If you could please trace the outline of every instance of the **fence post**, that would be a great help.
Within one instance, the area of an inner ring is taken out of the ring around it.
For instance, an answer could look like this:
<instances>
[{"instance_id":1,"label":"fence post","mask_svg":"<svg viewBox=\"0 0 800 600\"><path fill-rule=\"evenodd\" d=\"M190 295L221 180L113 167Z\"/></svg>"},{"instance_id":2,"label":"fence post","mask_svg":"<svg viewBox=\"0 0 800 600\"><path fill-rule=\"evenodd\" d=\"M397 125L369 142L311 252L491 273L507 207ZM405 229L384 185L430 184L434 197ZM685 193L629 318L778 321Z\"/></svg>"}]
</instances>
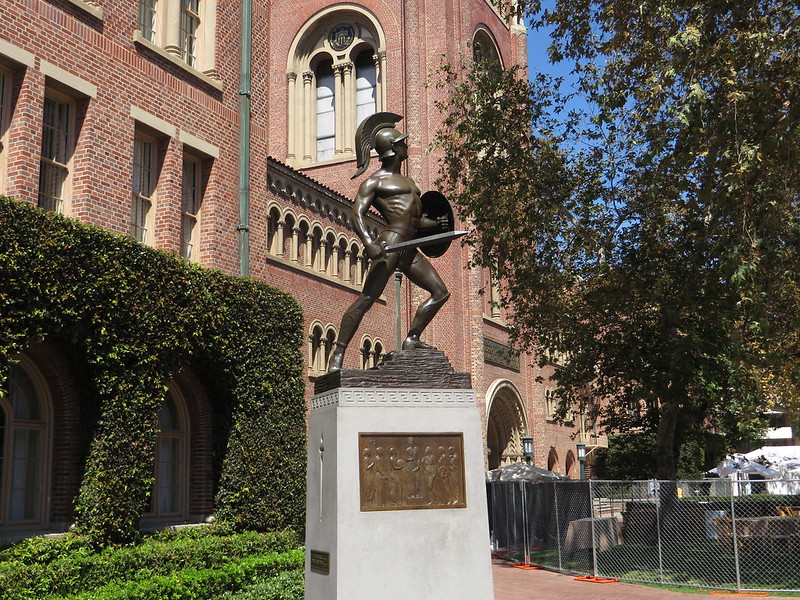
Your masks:
<instances>
[{"instance_id":1,"label":"fence post","mask_svg":"<svg viewBox=\"0 0 800 600\"><path fill-rule=\"evenodd\" d=\"M560 530L560 517L558 505L558 482L553 480L554 492L554 503L555 517L557 538L558 564L560 572L563 568L562 563L562 554Z\"/></svg>"},{"instance_id":2,"label":"fence post","mask_svg":"<svg viewBox=\"0 0 800 600\"><path fill-rule=\"evenodd\" d=\"M730 491L729 495L731 503L731 529L734 554L735 574L736 578L737 592L742 590L740 566L739 548L734 496L734 486L737 486L736 492L741 493L738 480L739 475L737 471L735 480L731 480Z\"/></svg>"},{"instance_id":3,"label":"fence post","mask_svg":"<svg viewBox=\"0 0 800 600\"><path fill-rule=\"evenodd\" d=\"M661 534L660 515L661 494L660 493L661 486L659 480L653 479L650 484L651 492L655 500L656 524L657 541L659 568L659 579L660 583L664 584L663 563L663 558Z\"/></svg>"},{"instance_id":4,"label":"fence post","mask_svg":"<svg viewBox=\"0 0 800 600\"><path fill-rule=\"evenodd\" d=\"M588 490L590 510L590 521L592 537L592 547L593 569L593 576L599 577L597 561L597 548L595 526L594 505L592 489L592 480L588 479Z\"/></svg>"},{"instance_id":5,"label":"fence post","mask_svg":"<svg viewBox=\"0 0 800 600\"><path fill-rule=\"evenodd\" d=\"M521 480L522 490L522 521L523 533L524 555L524 565L528 566L530 565L528 533L527 502L527 485L525 480Z\"/></svg>"}]
</instances>

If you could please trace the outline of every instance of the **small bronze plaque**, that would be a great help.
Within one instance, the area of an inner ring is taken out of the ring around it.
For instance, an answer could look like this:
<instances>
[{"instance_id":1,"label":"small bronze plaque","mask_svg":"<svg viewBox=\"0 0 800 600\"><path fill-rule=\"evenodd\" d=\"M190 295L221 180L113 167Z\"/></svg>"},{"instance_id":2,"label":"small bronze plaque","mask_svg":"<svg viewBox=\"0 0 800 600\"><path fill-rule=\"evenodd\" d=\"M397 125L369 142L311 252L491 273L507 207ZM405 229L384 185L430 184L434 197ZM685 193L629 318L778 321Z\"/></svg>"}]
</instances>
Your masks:
<instances>
[{"instance_id":1,"label":"small bronze plaque","mask_svg":"<svg viewBox=\"0 0 800 600\"><path fill-rule=\"evenodd\" d=\"M310 552L310 568L312 571L327 575L330 573L330 553L311 549Z\"/></svg>"},{"instance_id":2,"label":"small bronze plaque","mask_svg":"<svg viewBox=\"0 0 800 600\"><path fill-rule=\"evenodd\" d=\"M360 433L359 438L360 474L360 498L362 511L465 508L466 504L463 433Z\"/></svg>"}]
</instances>

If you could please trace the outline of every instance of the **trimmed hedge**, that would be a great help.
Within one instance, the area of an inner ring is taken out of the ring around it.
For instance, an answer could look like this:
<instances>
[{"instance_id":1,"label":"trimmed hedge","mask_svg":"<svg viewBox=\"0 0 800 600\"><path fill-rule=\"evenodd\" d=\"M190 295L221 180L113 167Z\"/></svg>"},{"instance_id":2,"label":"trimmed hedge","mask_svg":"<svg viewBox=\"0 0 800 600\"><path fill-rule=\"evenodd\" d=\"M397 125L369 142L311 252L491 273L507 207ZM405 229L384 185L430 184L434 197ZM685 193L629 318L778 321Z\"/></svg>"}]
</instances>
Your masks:
<instances>
[{"instance_id":1,"label":"trimmed hedge","mask_svg":"<svg viewBox=\"0 0 800 600\"><path fill-rule=\"evenodd\" d=\"M219 480L216 502L217 517L239 528L267 529L303 528L305 473L305 415L304 384L301 371L302 315L300 305L289 295L263 283L200 268L178 256L139 244L135 240L72 220L28 204L0 197L0 389L6 388L9 360L39 339L68 345L85 366L87 378L76 382L96 417L90 424L85 472L76 504L78 530L97 544L126 542L136 538L139 518L147 508L152 482L158 411L171 378L186 366L198 372L214 398L216 454L223 457L215 467Z\"/></svg>"},{"instance_id":2,"label":"trimmed hedge","mask_svg":"<svg viewBox=\"0 0 800 600\"><path fill-rule=\"evenodd\" d=\"M265 582L256 584L238 592L228 592L220 597L220 600L304 600L304 569L299 569L283 571Z\"/></svg>"},{"instance_id":3,"label":"trimmed hedge","mask_svg":"<svg viewBox=\"0 0 800 600\"><path fill-rule=\"evenodd\" d=\"M248 532L232 535L219 534L218 528L207 528L152 536L140 545L94 551L86 539L70 534L61 539L38 542L28 540L0 553L0 599L21 600L47 598L105 599L128 598L217 598L225 592L246 592L254 585L280 590L297 589L286 582L295 581L296 575L279 577L285 571L302 574L304 555L294 534L269 534Z\"/></svg>"},{"instance_id":4,"label":"trimmed hedge","mask_svg":"<svg viewBox=\"0 0 800 600\"><path fill-rule=\"evenodd\" d=\"M144 575L148 578L143 581L129 581L111 584L83 593L65 596L65 600L113 600L134 599L141 600L188 599L195 600L216 599L221 594L232 589L237 590L261 579L272 577L288 569L297 569L303 565L304 550L294 550L283 554L273 553L265 556L249 557L236 562L226 563L217 568L198 569L188 568L169 575Z\"/></svg>"}]
</instances>

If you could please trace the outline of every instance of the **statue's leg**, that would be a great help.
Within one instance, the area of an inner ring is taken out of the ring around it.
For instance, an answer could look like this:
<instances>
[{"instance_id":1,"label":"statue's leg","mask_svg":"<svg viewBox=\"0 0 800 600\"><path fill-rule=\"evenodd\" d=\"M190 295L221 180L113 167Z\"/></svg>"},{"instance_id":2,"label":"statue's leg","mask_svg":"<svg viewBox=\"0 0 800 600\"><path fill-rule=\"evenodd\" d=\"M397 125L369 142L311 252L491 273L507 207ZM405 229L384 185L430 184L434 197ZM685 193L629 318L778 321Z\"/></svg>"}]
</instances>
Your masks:
<instances>
[{"instance_id":1,"label":"statue's leg","mask_svg":"<svg viewBox=\"0 0 800 600\"><path fill-rule=\"evenodd\" d=\"M441 278L430 263L421 253L417 252L412 262L404 271L410 281L429 292L431 296L419 305L416 311L406 338L402 345L402 350L411 350L417 348L431 348L419 340L422 332L449 298L450 294Z\"/></svg>"},{"instance_id":2,"label":"statue's leg","mask_svg":"<svg viewBox=\"0 0 800 600\"><path fill-rule=\"evenodd\" d=\"M343 315L335 346L331 356L328 368L328 372L341 369L345 350L356 332L364 315L383 291L397 262L396 258L390 255L390 259L374 261L367 275L362 293L358 297Z\"/></svg>"}]
</instances>

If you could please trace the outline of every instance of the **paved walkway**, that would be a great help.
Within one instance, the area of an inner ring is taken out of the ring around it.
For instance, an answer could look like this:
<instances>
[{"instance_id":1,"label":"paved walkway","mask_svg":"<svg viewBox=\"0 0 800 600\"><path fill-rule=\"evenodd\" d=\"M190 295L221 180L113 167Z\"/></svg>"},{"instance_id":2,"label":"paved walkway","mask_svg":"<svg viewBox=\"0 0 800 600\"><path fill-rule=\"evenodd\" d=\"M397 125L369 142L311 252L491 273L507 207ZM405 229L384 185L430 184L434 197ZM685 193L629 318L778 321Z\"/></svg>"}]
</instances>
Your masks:
<instances>
[{"instance_id":1,"label":"paved walkway","mask_svg":"<svg viewBox=\"0 0 800 600\"><path fill-rule=\"evenodd\" d=\"M494 600L690 600L703 598L707 600L745 598L753 596L731 594L713 595L708 591L703 593L686 593L663 590L651 587L620 582L608 583L593 583L577 581L572 576L546 570L525 570L513 567L509 562L494 560L493 565ZM770 599L779 599L798 600L797 597L791 598L769 594Z\"/></svg>"}]
</instances>

